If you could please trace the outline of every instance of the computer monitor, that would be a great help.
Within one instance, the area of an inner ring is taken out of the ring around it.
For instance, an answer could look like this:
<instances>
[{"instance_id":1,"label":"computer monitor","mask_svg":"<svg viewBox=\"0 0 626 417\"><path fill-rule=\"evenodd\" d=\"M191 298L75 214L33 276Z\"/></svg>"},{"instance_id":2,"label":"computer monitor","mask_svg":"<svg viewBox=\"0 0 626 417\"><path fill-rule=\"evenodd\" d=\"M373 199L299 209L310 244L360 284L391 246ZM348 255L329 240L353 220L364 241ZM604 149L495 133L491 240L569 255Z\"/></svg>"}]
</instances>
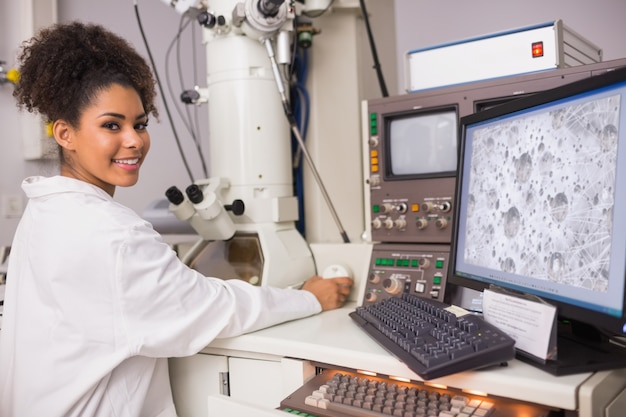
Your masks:
<instances>
[{"instance_id":1,"label":"computer monitor","mask_svg":"<svg viewBox=\"0 0 626 417\"><path fill-rule=\"evenodd\" d=\"M556 307L559 318L558 359L543 361L520 353L519 357L558 375L622 367L626 367L626 350L616 345L626 332L626 67L503 104L462 118L460 122L461 136L455 198L456 202L448 281L453 284L481 290L492 285L537 296Z\"/></svg>"}]
</instances>

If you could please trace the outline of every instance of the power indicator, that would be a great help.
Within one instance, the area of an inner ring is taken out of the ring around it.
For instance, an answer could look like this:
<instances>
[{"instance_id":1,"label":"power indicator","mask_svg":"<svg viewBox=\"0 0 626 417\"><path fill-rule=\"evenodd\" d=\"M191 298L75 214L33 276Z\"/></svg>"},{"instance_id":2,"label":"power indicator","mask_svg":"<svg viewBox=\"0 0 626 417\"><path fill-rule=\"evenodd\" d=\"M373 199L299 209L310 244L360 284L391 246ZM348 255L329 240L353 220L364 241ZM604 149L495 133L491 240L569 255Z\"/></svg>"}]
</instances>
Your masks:
<instances>
[{"instance_id":1,"label":"power indicator","mask_svg":"<svg viewBox=\"0 0 626 417\"><path fill-rule=\"evenodd\" d=\"M540 42L536 42L532 43L532 57L535 58L542 57L544 54L543 43L542 41Z\"/></svg>"}]
</instances>

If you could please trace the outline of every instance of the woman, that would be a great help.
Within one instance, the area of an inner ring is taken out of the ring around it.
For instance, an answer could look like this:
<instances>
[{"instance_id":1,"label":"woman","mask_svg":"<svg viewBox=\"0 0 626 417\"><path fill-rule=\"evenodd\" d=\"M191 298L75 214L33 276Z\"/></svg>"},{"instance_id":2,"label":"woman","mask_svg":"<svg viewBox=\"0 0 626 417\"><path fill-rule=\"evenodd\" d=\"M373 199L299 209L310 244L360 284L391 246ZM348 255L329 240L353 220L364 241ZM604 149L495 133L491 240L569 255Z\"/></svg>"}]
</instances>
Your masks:
<instances>
[{"instance_id":1,"label":"woman","mask_svg":"<svg viewBox=\"0 0 626 417\"><path fill-rule=\"evenodd\" d=\"M185 266L148 223L113 199L116 187L134 186L151 143L147 129L149 115L156 116L154 81L147 63L122 39L99 26L73 23L46 28L26 44L19 56L21 77L14 94L21 108L38 112L54 124L52 130L61 152L60 176L26 178L22 186L30 200L14 237L6 287L3 327L0 333L0 416L175 416L167 368L167 357L193 355L217 337L228 337L342 306L353 282L348 277L326 280L312 276L300 290L254 287L239 280L227 281L203 276Z\"/></svg>"}]
</instances>

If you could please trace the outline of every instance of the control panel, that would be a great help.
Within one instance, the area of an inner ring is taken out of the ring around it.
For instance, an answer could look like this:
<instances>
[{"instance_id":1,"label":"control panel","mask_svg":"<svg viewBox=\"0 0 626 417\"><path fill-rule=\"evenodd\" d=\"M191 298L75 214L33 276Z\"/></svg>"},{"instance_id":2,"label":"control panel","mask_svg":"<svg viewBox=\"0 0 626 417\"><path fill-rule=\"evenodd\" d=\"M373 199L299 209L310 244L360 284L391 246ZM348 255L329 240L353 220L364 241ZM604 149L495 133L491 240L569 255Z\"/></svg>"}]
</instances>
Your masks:
<instances>
[{"instance_id":1,"label":"control panel","mask_svg":"<svg viewBox=\"0 0 626 417\"><path fill-rule=\"evenodd\" d=\"M435 178L420 180L415 180L410 188L406 188L406 183L398 182L387 182L384 187L378 186L372 186L370 191L371 205L371 227L373 240L383 242L446 243L451 242L451 233L455 177L450 178Z\"/></svg>"},{"instance_id":2,"label":"control panel","mask_svg":"<svg viewBox=\"0 0 626 417\"><path fill-rule=\"evenodd\" d=\"M374 245L372 252L365 291L362 305L379 302L385 299L407 293L442 301L446 284L449 258L449 245L397 244L380 243Z\"/></svg>"},{"instance_id":3,"label":"control panel","mask_svg":"<svg viewBox=\"0 0 626 417\"><path fill-rule=\"evenodd\" d=\"M403 96L368 101L368 118L366 165L369 169L366 175L367 192L370 196L368 209L370 216L372 241L381 242L450 243L452 215L454 211L454 200L457 157L458 115L457 106L449 105L424 109L419 106L419 99L408 102Z\"/></svg>"}]
</instances>

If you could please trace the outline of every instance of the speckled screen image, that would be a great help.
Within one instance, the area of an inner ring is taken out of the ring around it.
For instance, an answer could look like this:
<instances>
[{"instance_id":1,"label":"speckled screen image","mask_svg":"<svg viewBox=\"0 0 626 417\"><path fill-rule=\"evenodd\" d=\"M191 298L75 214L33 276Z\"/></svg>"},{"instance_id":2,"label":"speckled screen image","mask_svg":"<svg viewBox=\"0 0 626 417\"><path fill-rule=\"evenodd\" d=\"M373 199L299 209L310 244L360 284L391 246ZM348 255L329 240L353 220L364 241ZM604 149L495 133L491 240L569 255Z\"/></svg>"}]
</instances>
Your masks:
<instances>
[{"instance_id":1,"label":"speckled screen image","mask_svg":"<svg viewBox=\"0 0 626 417\"><path fill-rule=\"evenodd\" d=\"M602 293L608 289L612 226L618 145L620 110L620 94L577 103L549 111L515 118L506 122L477 128L473 134L471 168L468 184L468 196L463 257L465 263L477 266Z\"/></svg>"}]
</instances>

